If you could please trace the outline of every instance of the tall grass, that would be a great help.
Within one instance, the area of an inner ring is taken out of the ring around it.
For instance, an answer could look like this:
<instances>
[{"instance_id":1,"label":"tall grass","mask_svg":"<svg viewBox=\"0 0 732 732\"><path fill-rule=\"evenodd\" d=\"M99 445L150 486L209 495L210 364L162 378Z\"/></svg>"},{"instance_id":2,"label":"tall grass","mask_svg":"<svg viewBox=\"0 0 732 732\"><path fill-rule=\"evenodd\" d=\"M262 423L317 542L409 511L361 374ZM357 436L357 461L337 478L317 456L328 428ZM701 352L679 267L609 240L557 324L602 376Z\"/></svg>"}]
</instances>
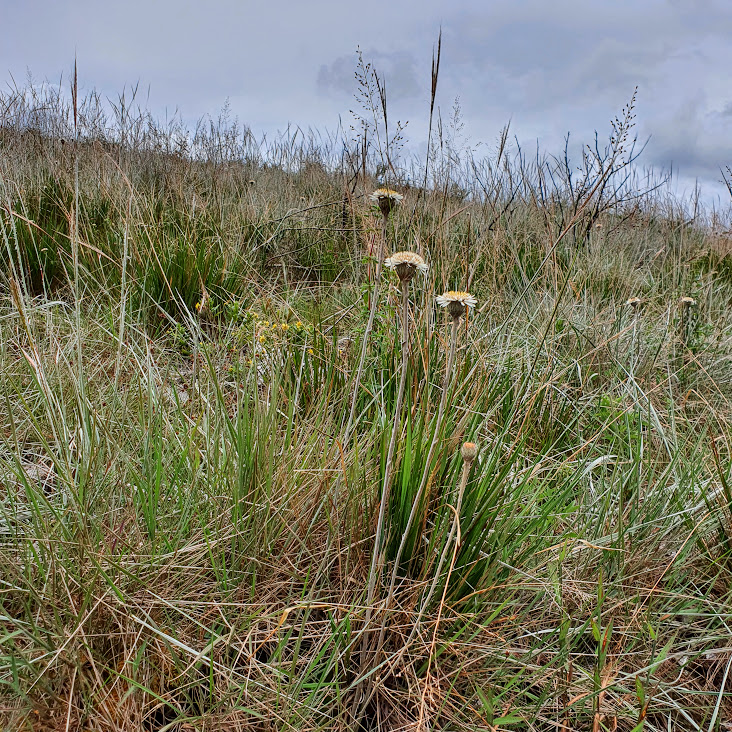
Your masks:
<instances>
[{"instance_id":1,"label":"tall grass","mask_svg":"<svg viewBox=\"0 0 732 732\"><path fill-rule=\"evenodd\" d=\"M405 205L390 214L390 246L423 252L431 269L406 300L392 279L373 287L382 234L381 215L364 199L379 183L374 148L295 131L265 145L224 114L189 133L177 122L160 127L128 92L109 108L94 94L76 100L77 128L64 93L48 86L10 91L0 98L0 216L2 284L0 295L0 718L5 729L348 729L715 730L732 715L728 697L732 496L730 450L732 239L721 213L692 213L660 184L641 188L632 147L609 147L602 174L588 152L579 183L562 154L529 160L503 136L495 153L479 160L454 145L449 127L438 126L428 162L403 160L390 147L390 184L405 194ZM451 329L434 302L443 289L469 288L479 300L477 311ZM468 440L480 445L479 457L464 467L459 447ZM341 438L352 403L355 415L348 443ZM381 542L373 544L382 505ZM352 390L363 353L360 389Z\"/></svg>"}]
</instances>

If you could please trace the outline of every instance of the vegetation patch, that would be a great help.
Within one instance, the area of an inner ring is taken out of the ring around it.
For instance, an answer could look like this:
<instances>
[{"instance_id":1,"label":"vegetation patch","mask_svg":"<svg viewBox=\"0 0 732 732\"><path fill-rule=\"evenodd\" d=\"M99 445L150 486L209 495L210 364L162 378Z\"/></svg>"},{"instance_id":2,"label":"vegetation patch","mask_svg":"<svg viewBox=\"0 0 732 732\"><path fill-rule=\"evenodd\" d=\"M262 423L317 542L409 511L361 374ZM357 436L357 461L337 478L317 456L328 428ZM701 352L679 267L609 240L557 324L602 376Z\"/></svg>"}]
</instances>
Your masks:
<instances>
[{"instance_id":1,"label":"vegetation patch","mask_svg":"<svg viewBox=\"0 0 732 732\"><path fill-rule=\"evenodd\" d=\"M361 62L357 74L362 104L353 140L325 142L300 136L261 144L225 116L190 133L123 106L103 117L94 94L74 108L48 86L12 92L0 98L0 398L0 718L3 728L46 730L429 730L721 730L732 714L728 693L732 523L731 450L732 345L730 235L719 214L694 218L660 186L637 186L631 103L614 122L607 149L587 149L576 172L562 155L528 162L504 132L494 153L480 159L459 144L456 128L439 126L419 167L400 157L403 129L387 130L385 93L372 67Z\"/></svg>"}]
</instances>

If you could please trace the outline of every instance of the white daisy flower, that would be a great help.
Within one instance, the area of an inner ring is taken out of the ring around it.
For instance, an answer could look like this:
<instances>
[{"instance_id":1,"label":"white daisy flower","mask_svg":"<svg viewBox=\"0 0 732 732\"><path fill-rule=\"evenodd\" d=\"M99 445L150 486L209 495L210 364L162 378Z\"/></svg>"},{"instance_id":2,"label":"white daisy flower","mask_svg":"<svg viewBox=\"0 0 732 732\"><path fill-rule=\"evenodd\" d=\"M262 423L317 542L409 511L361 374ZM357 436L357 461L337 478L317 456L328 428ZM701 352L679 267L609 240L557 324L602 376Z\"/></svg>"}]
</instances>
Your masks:
<instances>
[{"instance_id":1,"label":"white daisy flower","mask_svg":"<svg viewBox=\"0 0 732 732\"><path fill-rule=\"evenodd\" d=\"M471 293L462 291L447 291L442 295L435 297L439 306L448 308L448 313L454 318L458 318L465 314L467 309L476 307L477 299Z\"/></svg>"},{"instance_id":2,"label":"white daisy flower","mask_svg":"<svg viewBox=\"0 0 732 732\"><path fill-rule=\"evenodd\" d=\"M392 189L386 188L378 188L369 195L370 200L378 204L383 216L387 217L392 210L403 201L403 195Z\"/></svg>"},{"instance_id":3,"label":"white daisy flower","mask_svg":"<svg viewBox=\"0 0 732 732\"><path fill-rule=\"evenodd\" d=\"M387 258L384 263L389 269L394 269L401 280L411 280L414 275L417 271L424 273L428 272L428 266L422 257L416 253L405 251L394 253L391 257Z\"/></svg>"}]
</instances>

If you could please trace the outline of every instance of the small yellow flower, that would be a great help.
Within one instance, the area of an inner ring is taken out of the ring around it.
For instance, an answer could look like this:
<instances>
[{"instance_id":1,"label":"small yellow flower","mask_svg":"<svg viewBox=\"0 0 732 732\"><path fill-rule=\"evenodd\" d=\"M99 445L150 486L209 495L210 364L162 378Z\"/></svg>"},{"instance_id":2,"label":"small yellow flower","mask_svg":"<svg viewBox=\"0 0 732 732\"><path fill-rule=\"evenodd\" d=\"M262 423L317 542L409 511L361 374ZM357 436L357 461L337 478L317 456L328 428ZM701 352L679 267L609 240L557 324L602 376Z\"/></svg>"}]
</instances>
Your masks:
<instances>
[{"instance_id":1,"label":"small yellow flower","mask_svg":"<svg viewBox=\"0 0 732 732\"><path fill-rule=\"evenodd\" d=\"M301 321L297 321L295 325L295 326L299 331L303 326L303 325Z\"/></svg>"},{"instance_id":2,"label":"small yellow flower","mask_svg":"<svg viewBox=\"0 0 732 732\"><path fill-rule=\"evenodd\" d=\"M266 341L266 337L263 335L262 334L259 338L259 342L262 344L264 344Z\"/></svg>"},{"instance_id":3,"label":"small yellow flower","mask_svg":"<svg viewBox=\"0 0 732 732\"><path fill-rule=\"evenodd\" d=\"M308 348L308 352L310 355L314 355L314 352L312 348Z\"/></svg>"},{"instance_id":4,"label":"small yellow flower","mask_svg":"<svg viewBox=\"0 0 732 732\"><path fill-rule=\"evenodd\" d=\"M281 326L280 326L283 331L287 331L289 329L289 325L286 323L282 323Z\"/></svg>"},{"instance_id":5,"label":"small yellow flower","mask_svg":"<svg viewBox=\"0 0 732 732\"><path fill-rule=\"evenodd\" d=\"M199 313L203 306L203 303L200 301L195 304L195 310Z\"/></svg>"}]
</instances>

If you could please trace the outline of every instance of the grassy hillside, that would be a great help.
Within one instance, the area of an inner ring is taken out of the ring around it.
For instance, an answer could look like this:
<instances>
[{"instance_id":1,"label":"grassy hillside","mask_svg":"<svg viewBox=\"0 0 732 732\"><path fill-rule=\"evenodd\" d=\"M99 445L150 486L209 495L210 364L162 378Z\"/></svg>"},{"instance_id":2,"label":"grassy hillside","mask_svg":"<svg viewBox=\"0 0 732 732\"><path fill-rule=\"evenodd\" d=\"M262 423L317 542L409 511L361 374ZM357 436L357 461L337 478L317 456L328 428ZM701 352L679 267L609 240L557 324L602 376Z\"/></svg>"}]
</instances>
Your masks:
<instances>
[{"instance_id":1,"label":"grassy hillside","mask_svg":"<svg viewBox=\"0 0 732 732\"><path fill-rule=\"evenodd\" d=\"M588 149L577 171L560 155L528 159L506 136L482 159L460 147L448 128L436 135L426 166L399 158L399 139L378 145L379 120L361 125L359 142L325 140L298 132L264 145L223 116L187 135L176 125L162 126L123 100L109 112L93 93L74 108L48 87L8 93L0 101L0 411L0 718L3 728L43 730L425 730L722 730L732 708L724 692L730 670L732 305L732 239L724 219L678 200L636 171L632 141L632 106L615 121L607 148ZM404 285L382 259L399 250L414 251L429 267ZM452 316L435 299L446 290L469 290L478 304ZM368 196L384 182L404 196L389 212Z\"/></svg>"}]
</instances>

